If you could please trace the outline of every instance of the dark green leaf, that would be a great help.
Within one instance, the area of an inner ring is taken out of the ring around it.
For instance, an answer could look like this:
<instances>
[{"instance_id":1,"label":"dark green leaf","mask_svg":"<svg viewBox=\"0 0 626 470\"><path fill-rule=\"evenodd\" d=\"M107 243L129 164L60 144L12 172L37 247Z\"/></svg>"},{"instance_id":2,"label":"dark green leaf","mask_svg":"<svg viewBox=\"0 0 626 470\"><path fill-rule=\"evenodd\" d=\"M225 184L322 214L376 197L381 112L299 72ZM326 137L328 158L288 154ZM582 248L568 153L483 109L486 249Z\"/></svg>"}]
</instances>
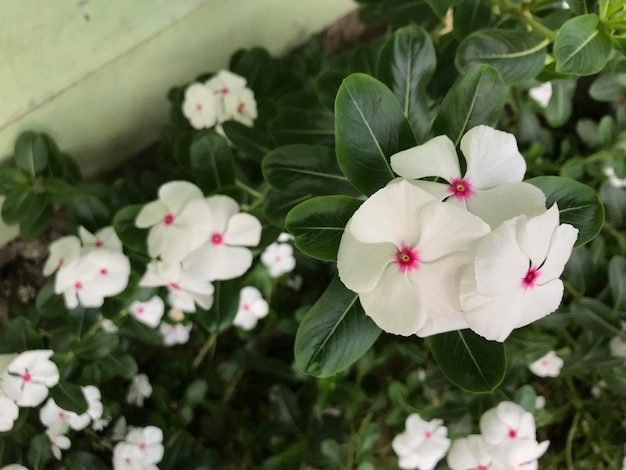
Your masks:
<instances>
[{"instance_id":1,"label":"dark green leaf","mask_svg":"<svg viewBox=\"0 0 626 470\"><path fill-rule=\"evenodd\" d=\"M49 390L49 396L54 399L57 405L61 408L68 411L72 411L80 415L88 410L88 403L80 386L67 382L64 380L60 380L58 384L53 387Z\"/></svg>"},{"instance_id":2,"label":"dark green leaf","mask_svg":"<svg viewBox=\"0 0 626 470\"><path fill-rule=\"evenodd\" d=\"M557 72L579 75L590 75L601 71L607 63L613 46L610 37L599 28L599 17L595 14L587 14L570 19L561 27L556 36L553 48L553 52L556 60L556 68Z\"/></svg>"},{"instance_id":3,"label":"dark green leaf","mask_svg":"<svg viewBox=\"0 0 626 470\"><path fill-rule=\"evenodd\" d=\"M251 160L260 163L264 156L270 151L271 147L267 134L256 129L248 127L240 123L233 121L228 121L223 124L223 129L228 138L232 141L236 148L241 151Z\"/></svg>"},{"instance_id":4,"label":"dark green leaf","mask_svg":"<svg viewBox=\"0 0 626 470\"><path fill-rule=\"evenodd\" d=\"M49 226L54 215L54 211L52 206L49 202L42 205L35 206L32 211L24 214L22 219L20 222L20 237L26 240L32 239L42 234Z\"/></svg>"},{"instance_id":5,"label":"dark green leaf","mask_svg":"<svg viewBox=\"0 0 626 470\"><path fill-rule=\"evenodd\" d=\"M488 65L479 65L472 68L457 81L445 97L438 114L433 124L433 135L440 135L445 134L457 145L465 132L474 127L482 124L495 126L504 109L506 90L503 80L495 69Z\"/></svg>"},{"instance_id":6,"label":"dark green leaf","mask_svg":"<svg viewBox=\"0 0 626 470\"><path fill-rule=\"evenodd\" d=\"M463 0L426 0L426 2L437 15L441 18L445 17L449 9L461 3Z\"/></svg>"},{"instance_id":7,"label":"dark green leaf","mask_svg":"<svg viewBox=\"0 0 626 470\"><path fill-rule=\"evenodd\" d=\"M44 469L47 462L53 458L50 439L46 434L39 434L33 437L32 437L29 443L27 457L29 463L33 470L40 470Z\"/></svg>"},{"instance_id":8,"label":"dark green leaf","mask_svg":"<svg viewBox=\"0 0 626 470\"><path fill-rule=\"evenodd\" d=\"M263 203L263 207L266 217L276 226L282 228L284 225L286 216L291 209L301 202L310 198L312 194L307 194L297 197L291 196L275 190L271 189L266 193Z\"/></svg>"},{"instance_id":9,"label":"dark green leaf","mask_svg":"<svg viewBox=\"0 0 626 470\"><path fill-rule=\"evenodd\" d=\"M276 384L270 387L269 394L269 403L273 406L276 417L278 421L289 429L295 434L301 434L303 428L304 422L298 403L297 399L293 392L284 385L280 384Z\"/></svg>"},{"instance_id":10,"label":"dark green leaf","mask_svg":"<svg viewBox=\"0 0 626 470\"><path fill-rule=\"evenodd\" d=\"M143 343L154 345L162 345L162 336L154 329L142 323L137 321L134 318L126 316L119 325L119 334L122 336L128 336L136 339Z\"/></svg>"},{"instance_id":11,"label":"dark green leaf","mask_svg":"<svg viewBox=\"0 0 626 470\"><path fill-rule=\"evenodd\" d=\"M575 246L584 245L597 236L604 223L604 208L596 192L590 187L582 183L566 178L558 176L540 176L526 181L542 189L546 197L546 204L549 208L556 202L559 208L560 222L570 224L579 230L578 236Z\"/></svg>"},{"instance_id":12,"label":"dark green leaf","mask_svg":"<svg viewBox=\"0 0 626 470\"><path fill-rule=\"evenodd\" d=\"M602 336L611 337L621 334L621 330L619 318L615 315L611 308L605 305L601 302L592 298L584 297L571 303L571 311L575 320L585 328Z\"/></svg>"},{"instance_id":13,"label":"dark green leaf","mask_svg":"<svg viewBox=\"0 0 626 470\"><path fill-rule=\"evenodd\" d=\"M65 205L70 204L82 193L74 186L63 179L55 177L45 177L42 181L43 187L47 195L52 203Z\"/></svg>"},{"instance_id":14,"label":"dark green leaf","mask_svg":"<svg viewBox=\"0 0 626 470\"><path fill-rule=\"evenodd\" d=\"M213 296L214 300L213 305L208 311L203 309L198 309L196 313L195 317L206 330L211 333L221 333L231 326L238 309L241 284L240 278L226 281L216 281L213 283L215 290Z\"/></svg>"},{"instance_id":15,"label":"dark green leaf","mask_svg":"<svg viewBox=\"0 0 626 470\"><path fill-rule=\"evenodd\" d=\"M51 176L63 179L71 183L80 181L82 179L80 167L74 158L64 153L54 152L49 154L49 173Z\"/></svg>"},{"instance_id":16,"label":"dark green leaf","mask_svg":"<svg viewBox=\"0 0 626 470\"><path fill-rule=\"evenodd\" d=\"M78 358L85 360L92 360L99 359L110 354L119 344L119 336L115 334L110 334L102 332L97 332L96 334L92 335L81 341L76 345L73 351Z\"/></svg>"},{"instance_id":17,"label":"dark green leaf","mask_svg":"<svg viewBox=\"0 0 626 470\"><path fill-rule=\"evenodd\" d=\"M42 173L47 168L49 159L48 154L48 149L46 142L42 136L31 132L25 132L18 137L15 146L14 160L17 166L29 174L33 177Z\"/></svg>"},{"instance_id":18,"label":"dark green leaf","mask_svg":"<svg viewBox=\"0 0 626 470\"><path fill-rule=\"evenodd\" d=\"M49 204L46 198L43 194L38 194L29 189L24 191L10 193L7 197L2 205L2 218L6 224L14 224L19 223L32 213L40 214L43 208L48 206Z\"/></svg>"},{"instance_id":19,"label":"dark green leaf","mask_svg":"<svg viewBox=\"0 0 626 470\"><path fill-rule=\"evenodd\" d=\"M598 101L603 101L610 102L618 100L626 94L626 86L617 80L614 74L607 72L598 76L592 83L589 89L589 95L594 99Z\"/></svg>"},{"instance_id":20,"label":"dark green leaf","mask_svg":"<svg viewBox=\"0 0 626 470\"><path fill-rule=\"evenodd\" d=\"M573 107L573 100L576 84L576 80L554 80L552 83L552 96L544 112L547 122L553 127L559 127L566 123L571 116Z\"/></svg>"},{"instance_id":21,"label":"dark green leaf","mask_svg":"<svg viewBox=\"0 0 626 470\"><path fill-rule=\"evenodd\" d=\"M45 317L56 317L67 313L67 309L62 295L55 294L54 289L55 282L53 278L45 284L38 293L36 300L36 307L38 312Z\"/></svg>"},{"instance_id":22,"label":"dark green leaf","mask_svg":"<svg viewBox=\"0 0 626 470\"><path fill-rule=\"evenodd\" d=\"M112 353L102 358L97 363L102 367L103 371L111 377L120 376L128 380L138 373L138 367L134 358L130 355L120 350L114 350Z\"/></svg>"},{"instance_id":23,"label":"dark green leaf","mask_svg":"<svg viewBox=\"0 0 626 470\"><path fill-rule=\"evenodd\" d=\"M18 317L11 320L8 327L0 337L0 352L4 354L7 353L19 353L30 350L43 349L43 341L40 335L35 329L33 325L29 319L25 317Z\"/></svg>"},{"instance_id":24,"label":"dark green leaf","mask_svg":"<svg viewBox=\"0 0 626 470\"><path fill-rule=\"evenodd\" d=\"M626 309L626 257L619 255L611 258L608 270L609 284L613 300L614 309L625 311Z\"/></svg>"},{"instance_id":25,"label":"dark green leaf","mask_svg":"<svg viewBox=\"0 0 626 470\"><path fill-rule=\"evenodd\" d=\"M211 194L223 187L234 184L235 180L235 164L233 152L224 138L211 131L206 131L196 134L191 143L190 150L190 160L191 168L198 186L202 189L205 194Z\"/></svg>"},{"instance_id":26,"label":"dark green leaf","mask_svg":"<svg viewBox=\"0 0 626 470\"><path fill-rule=\"evenodd\" d=\"M6 195L12 192L21 192L27 190L32 183L32 180L28 173L18 168L5 168L0 170L0 195Z\"/></svg>"},{"instance_id":27,"label":"dark green leaf","mask_svg":"<svg viewBox=\"0 0 626 470\"><path fill-rule=\"evenodd\" d=\"M343 234L345 225L363 201L345 196L321 196L304 201L292 209L287 216L285 224L290 233L295 237L295 244L298 249L315 258L330 261L335 261L340 241Z\"/></svg>"},{"instance_id":28,"label":"dark green leaf","mask_svg":"<svg viewBox=\"0 0 626 470\"><path fill-rule=\"evenodd\" d=\"M347 368L367 352L379 336L381 331L371 319L367 317L358 299L358 294L346 289L336 276L326 290L305 316L297 331L294 349L296 367L308 374L318 377L327 377L335 374Z\"/></svg>"},{"instance_id":29,"label":"dark green leaf","mask_svg":"<svg viewBox=\"0 0 626 470\"><path fill-rule=\"evenodd\" d=\"M477 393L489 392L495 390L502 382L506 369L506 357L503 343L487 340L470 330L460 330L436 335L426 338L426 342L439 366L448 379L464 390Z\"/></svg>"},{"instance_id":30,"label":"dark green leaf","mask_svg":"<svg viewBox=\"0 0 626 470\"><path fill-rule=\"evenodd\" d=\"M138 252L143 253L147 253L147 231L136 227L135 220L144 205L134 205L126 207L118 212L113 219L113 225L117 235L120 239L125 247Z\"/></svg>"},{"instance_id":31,"label":"dark green leaf","mask_svg":"<svg viewBox=\"0 0 626 470\"><path fill-rule=\"evenodd\" d=\"M102 462L98 457L85 451L79 451L73 451L66 455L63 455L63 460L64 464L68 470L109 470L109 467Z\"/></svg>"},{"instance_id":32,"label":"dark green leaf","mask_svg":"<svg viewBox=\"0 0 626 470\"><path fill-rule=\"evenodd\" d=\"M473 32L484 28L491 23L491 4L490 0L463 0L454 10L454 17L453 22L454 26L453 33L460 38L464 38Z\"/></svg>"},{"instance_id":33,"label":"dark green leaf","mask_svg":"<svg viewBox=\"0 0 626 470\"><path fill-rule=\"evenodd\" d=\"M337 95L335 109L336 149L339 166L350 182L364 194L369 195L386 185L395 176L390 167L389 159L393 154L415 145L415 139L401 107L394 95L387 87L372 77L361 74L353 74L346 79L341 86Z\"/></svg>"},{"instance_id":34,"label":"dark green leaf","mask_svg":"<svg viewBox=\"0 0 626 470\"><path fill-rule=\"evenodd\" d=\"M105 226L110 224L110 215L106 206L98 199L92 196L85 196L77 199L68 207L66 216L68 221L75 226L81 225L89 231L93 233Z\"/></svg>"},{"instance_id":35,"label":"dark green leaf","mask_svg":"<svg viewBox=\"0 0 626 470\"><path fill-rule=\"evenodd\" d=\"M318 96L321 102L332 111L334 109L334 105L337 93L342 82L350 73L340 70L331 69L329 70L325 70L320 73L316 79L315 85Z\"/></svg>"}]
</instances>

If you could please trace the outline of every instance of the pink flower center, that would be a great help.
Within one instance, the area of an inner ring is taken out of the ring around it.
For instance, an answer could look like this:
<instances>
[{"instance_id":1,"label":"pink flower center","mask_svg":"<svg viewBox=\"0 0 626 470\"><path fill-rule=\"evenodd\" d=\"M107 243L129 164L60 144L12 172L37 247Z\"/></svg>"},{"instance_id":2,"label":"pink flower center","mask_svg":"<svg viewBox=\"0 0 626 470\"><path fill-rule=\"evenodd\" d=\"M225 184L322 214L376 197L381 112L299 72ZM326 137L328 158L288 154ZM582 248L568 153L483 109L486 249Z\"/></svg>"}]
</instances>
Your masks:
<instances>
[{"instance_id":1,"label":"pink flower center","mask_svg":"<svg viewBox=\"0 0 626 470\"><path fill-rule=\"evenodd\" d=\"M545 359L541 361L541 365L546 366L548 366L548 361Z\"/></svg>"},{"instance_id":2,"label":"pink flower center","mask_svg":"<svg viewBox=\"0 0 626 470\"><path fill-rule=\"evenodd\" d=\"M512 439L513 439L517 437L517 433L516 430L512 429L509 429L508 434L508 436Z\"/></svg>"},{"instance_id":3,"label":"pink flower center","mask_svg":"<svg viewBox=\"0 0 626 470\"><path fill-rule=\"evenodd\" d=\"M181 289L180 285L174 282L170 282L169 285L172 289L176 290L180 290Z\"/></svg>"},{"instance_id":4,"label":"pink flower center","mask_svg":"<svg viewBox=\"0 0 626 470\"><path fill-rule=\"evenodd\" d=\"M61 267L59 266L63 266L64 262L64 258L60 258L58 262L58 266Z\"/></svg>"},{"instance_id":5,"label":"pink flower center","mask_svg":"<svg viewBox=\"0 0 626 470\"><path fill-rule=\"evenodd\" d=\"M430 431L426 431L424 434L424 436L426 439L430 439L432 437L432 433Z\"/></svg>"},{"instance_id":6,"label":"pink flower center","mask_svg":"<svg viewBox=\"0 0 626 470\"><path fill-rule=\"evenodd\" d=\"M448 189L449 193L458 200L462 201L467 199L474 194L470 181L466 179L456 178L452 178L450 181L450 185Z\"/></svg>"},{"instance_id":7,"label":"pink flower center","mask_svg":"<svg viewBox=\"0 0 626 470\"><path fill-rule=\"evenodd\" d=\"M242 307L244 311L249 311L250 309L250 305L248 304L244 304L243 307Z\"/></svg>"},{"instance_id":8,"label":"pink flower center","mask_svg":"<svg viewBox=\"0 0 626 470\"><path fill-rule=\"evenodd\" d=\"M137 308L137 314L143 314L145 310L143 306L142 308L141 306Z\"/></svg>"},{"instance_id":9,"label":"pink flower center","mask_svg":"<svg viewBox=\"0 0 626 470\"><path fill-rule=\"evenodd\" d=\"M106 268L102 268L101 270L100 268L100 274L103 275L104 275L108 274L108 270Z\"/></svg>"},{"instance_id":10,"label":"pink flower center","mask_svg":"<svg viewBox=\"0 0 626 470\"><path fill-rule=\"evenodd\" d=\"M539 269L535 267L531 267L524 276L521 280L521 287L525 290L530 289L535 287L536 281L540 274Z\"/></svg>"},{"instance_id":11,"label":"pink flower center","mask_svg":"<svg viewBox=\"0 0 626 470\"><path fill-rule=\"evenodd\" d=\"M82 283L79 281L77 281L74 285L75 289L77 290L81 290L83 287Z\"/></svg>"},{"instance_id":12,"label":"pink flower center","mask_svg":"<svg viewBox=\"0 0 626 470\"><path fill-rule=\"evenodd\" d=\"M195 107L197 111L201 111L202 109L202 105L201 103L197 103Z\"/></svg>"},{"instance_id":13,"label":"pink flower center","mask_svg":"<svg viewBox=\"0 0 626 470\"><path fill-rule=\"evenodd\" d=\"M228 87L224 87L220 90L221 94L225 95L229 93L229 89Z\"/></svg>"},{"instance_id":14,"label":"pink flower center","mask_svg":"<svg viewBox=\"0 0 626 470\"><path fill-rule=\"evenodd\" d=\"M213 245L221 245L223 242L223 236L221 233L217 232L216 232L211 235L210 240Z\"/></svg>"},{"instance_id":15,"label":"pink flower center","mask_svg":"<svg viewBox=\"0 0 626 470\"><path fill-rule=\"evenodd\" d=\"M102 247L103 246L103 242L101 240L97 240L95 243L95 247L98 248Z\"/></svg>"},{"instance_id":16,"label":"pink flower center","mask_svg":"<svg viewBox=\"0 0 626 470\"><path fill-rule=\"evenodd\" d=\"M480 466L479 464L476 470L488 470L488 467L484 465L480 464Z\"/></svg>"},{"instance_id":17,"label":"pink flower center","mask_svg":"<svg viewBox=\"0 0 626 470\"><path fill-rule=\"evenodd\" d=\"M408 246L402 243L401 248L397 248L394 257L394 262L397 268L402 272L406 272L418 268L419 264L419 253L417 249Z\"/></svg>"},{"instance_id":18,"label":"pink flower center","mask_svg":"<svg viewBox=\"0 0 626 470\"><path fill-rule=\"evenodd\" d=\"M278 263L279 262L280 262L282 258L280 257L282 256L277 255L274 257L274 261Z\"/></svg>"},{"instance_id":19,"label":"pink flower center","mask_svg":"<svg viewBox=\"0 0 626 470\"><path fill-rule=\"evenodd\" d=\"M131 459L128 457L127 457L124 459L125 463L129 464L131 463Z\"/></svg>"},{"instance_id":20,"label":"pink flower center","mask_svg":"<svg viewBox=\"0 0 626 470\"><path fill-rule=\"evenodd\" d=\"M61 412L58 413L59 418L64 419L65 417L65 413L61 411Z\"/></svg>"},{"instance_id":21,"label":"pink flower center","mask_svg":"<svg viewBox=\"0 0 626 470\"><path fill-rule=\"evenodd\" d=\"M22 375L22 378L23 382L30 382L32 379L32 377L30 373L26 372Z\"/></svg>"},{"instance_id":22,"label":"pink flower center","mask_svg":"<svg viewBox=\"0 0 626 470\"><path fill-rule=\"evenodd\" d=\"M171 226L174 222L174 215L170 213L169 213L165 215L163 221L166 226Z\"/></svg>"},{"instance_id":23,"label":"pink flower center","mask_svg":"<svg viewBox=\"0 0 626 470\"><path fill-rule=\"evenodd\" d=\"M141 442L139 445L139 449L143 451L144 450L146 449L146 445L145 442Z\"/></svg>"}]
</instances>

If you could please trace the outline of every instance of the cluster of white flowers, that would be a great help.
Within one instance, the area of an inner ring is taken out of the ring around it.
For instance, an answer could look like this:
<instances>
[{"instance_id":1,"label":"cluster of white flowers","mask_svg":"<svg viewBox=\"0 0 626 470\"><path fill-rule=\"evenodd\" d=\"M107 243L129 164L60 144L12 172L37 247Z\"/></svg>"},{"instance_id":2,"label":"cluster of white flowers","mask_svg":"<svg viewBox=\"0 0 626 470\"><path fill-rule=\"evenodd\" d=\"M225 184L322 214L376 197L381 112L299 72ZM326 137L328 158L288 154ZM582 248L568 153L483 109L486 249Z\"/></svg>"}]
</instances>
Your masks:
<instances>
[{"instance_id":1,"label":"cluster of white flowers","mask_svg":"<svg viewBox=\"0 0 626 470\"><path fill-rule=\"evenodd\" d=\"M150 228L147 241L149 254L153 258L140 282L143 287L168 287L168 301L171 306L185 312L195 312L196 304L205 309L211 308L213 301L213 281L237 278L245 273L252 265L253 255L249 248L259 244L262 228L261 223L252 215L239 212L239 205L232 198L222 195L216 195L205 198L198 187L187 181L173 181L160 186L159 199L145 205L137 216L135 223L139 228Z\"/></svg>"},{"instance_id":2,"label":"cluster of white flowers","mask_svg":"<svg viewBox=\"0 0 626 470\"><path fill-rule=\"evenodd\" d=\"M189 339L189 334L192 327L191 323L184 324L180 323L185 317L184 313L177 309L172 309L169 316L173 323L161 321L165 311L165 305L162 299L158 296L154 296L145 302L135 301L128 308L130 315L138 321L152 328L157 328L163 339L163 343L167 346L186 343ZM177 313L172 315L172 310Z\"/></svg>"},{"instance_id":3,"label":"cluster of white flowers","mask_svg":"<svg viewBox=\"0 0 626 470\"><path fill-rule=\"evenodd\" d=\"M496 407L487 411L482 415L479 425L481 434L457 439L452 444L447 435L447 430L442 420L436 419L429 422L425 421L417 414L412 414L406 419L405 431L394 438L392 442L392 448L399 458L398 466L403 469L433 470L441 459L447 454L447 462L451 470L482 470L537 469L537 461L545 452L549 445L548 441L537 443L534 416L516 404L511 402L502 402Z\"/></svg>"},{"instance_id":4,"label":"cluster of white flowers","mask_svg":"<svg viewBox=\"0 0 626 470\"><path fill-rule=\"evenodd\" d=\"M79 237L71 235L57 239L50 246L50 254L43 269L44 275L48 276L57 271L54 288L56 294L63 294L67 308L74 309L80 305L84 307L101 307L105 298L116 295L122 292L127 286L130 273L130 263L127 257L122 253L122 245L113 228L109 226L104 228L93 234L79 226Z\"/></svg>"},{"instance_id":5,"label":"cluster of white flowers","mask_svg":"<svg viewBox=\"0 0 626 470\"><path fill-rule=\"evenodd\" d=\"M286 233L281 233L276 241L268 246L261 255L261 262L268 270L270 277L277 278L292 271L295 267L296 262L293 253L293 246L289 243L293 238L292 236Z\"/></svg>"},{"instance_id":6,"label":"cluster of white flowers","mask_svg":"<svg viewBox=\"0 0 626 470\"><path fill-rule=\"evenodd\" d=\"M219 125L228 120L234 120L252 128L254 120L258 117L257 106L253 91L245 85L247 85L245 78L225 70L221 70L205 83L193 83L186 90L182 109L184 115L189 121L192 127L196 129L211 128L217 124L220 131Z\"/></svg>"},{"instance_id":7,"label":"cluster of white flowers","mask_svg":"<svg viewBox=\"0 0 626 470\"><path fill-rule=\"evenodd\" d=\"M253 329L257 324L259 319L263 318L268 315L269 309L268 304L262 296L261 292L256 288L252 286L247 286L241 289L238 310L234 319L233 324L241 329L249 331Z\"/></svg>"},{"instance_id":8,"label":"cluster of white flowers","mask_svg":"<svg viewBox=\"0 0 626 470\"><path fill-rule=\"evenodd\" d=\"M47 398L49 389L59 382L59 371L55 363L49 360L54 351L48 350L32 350L17 354L8 354L0 355L0 432L12 430L15 421L19 415L19 407L37 407Z\"/></svg>"},{"instance_id":9,"label":"cluster of white flowers","mask_svg":"<svg viewBox=\"0 0 626 470\"><path fill-rule=\"evenodd\" d=\"M163 442L163 433L161 429L155 426L148 426L143 428L139 427L131 427L123 440L116 444L113 451L113 470L158 470L157 464L162 460L164 452Z\"/></svg>"},{"instance_id":10,"label":"cluster of white flowers","mask_svg":"<svg viewBox=\"0 0 626 470\"><path fill-rule=\"evenodd\" d=\"M553 312L559 306L563 293L563 284L559 277L570 255L578 233L570 224L559 224L559 211L556 204L546 211L544 193L533 185L522 182L526 167L523 156L519 152L513 135L484 126L477 126L463 135L460 146L467 163L464 175L453 143L447 136L439 136L422 145L401 152L391 157L391 165L394 171L405 179L396 179L369 197L356 211L346 226L338 251L337 264L340 279L351 290L358 293L365 312L385 331L396 334L426 336L453 330L468 328L490 340L504 341L513 329L524 326ZM436 176L437 182L423 179Z\"/></svg>"},{"instance_id":11,"label":"cluster of white flowers","mask_svg":"<svg viewBox=\"0 0 626 470\"><path fill-rule=\"evenodd\" d=\"M558 377L565 361L557 355L555 351L551 351L529 365L530 371L534 374L541 377Z\"/></svg>"}]
</instances>

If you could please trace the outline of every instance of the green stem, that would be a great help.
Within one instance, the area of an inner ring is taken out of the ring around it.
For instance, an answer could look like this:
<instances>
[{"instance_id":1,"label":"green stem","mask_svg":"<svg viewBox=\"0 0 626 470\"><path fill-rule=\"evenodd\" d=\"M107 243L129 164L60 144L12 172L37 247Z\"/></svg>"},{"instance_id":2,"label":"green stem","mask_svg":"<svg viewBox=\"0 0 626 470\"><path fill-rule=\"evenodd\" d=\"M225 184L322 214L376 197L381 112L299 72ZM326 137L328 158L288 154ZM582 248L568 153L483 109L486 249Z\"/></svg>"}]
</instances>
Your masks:
<instances>
[{"instance_id":1,"label":"green stem","mask_svg":"<svg viewBox=\"0 0 626 470\"><path fill-rule=\"evenodd\" d=\"M209 351L215 344L218 336L216 333L212 333L207 339L195 358L192 364L194 368L197 368L204 359Z\"/></svg>"},{"instance_id":2,"label":"green stem","mask_svg":"<svg viewBox=\"0 0 626 470\"><path fill-rule=\"evenodd\" d=\"M346 468L347 470L351 470L353 468L354 464L357 443L363 433L371 421L373 414L372 412L369 412L362 421L354 436L350 439L347 457Z\"/></svg>"},{"instance_id":3,"label":"green stem","mask_svg":"<svg viewBox=\"0 0 626 470\"><path fill-rule=\"evenodd\" d=\"M532 14L528 11L523 11L522 15L527 24L537 31L545 36L551 42L555 40L556 36L556 32L548 28L535 19Z\"/></svg>"},{"instance_id":4,"label":"green stem","mask_svg":"<svg viewBox=\"0 0 626 470\"><path fill-rule=\"evenodd\" d=\"M224 392L222 400L223 403L228 403L230 400L237 386L243 377L244 373L244 369L240 369L233 378L228 385L228 386Z\"/></svg>"},{"instance_id":5,"label":"green stem","mask_svg":"<svg viewBox=\"0 0 626 470\"><path fill-rule=\"evenodd\" d=\"M583 295L574 288L567 280L563 279L562 280L563 284L566 290L576 299L580 299Z\"/></svg>"},{"instance_id":6,"label":"green stem","mask_svg":"<svg viewBox=\"0 0 626 470\"><path fill-rule=\"evenodd\" d=\"M239 180L236 180L235 184L238 187L249 194L257 199L261 199L261 201L264 197L264 194L261 193L255 190Z\"/></svg>"},{"instance_id":7,"label":"green stem","mask_svg":"<svg viewBox=\"0 0 626 470\"><path fill-rule=\"evenodd\" d=\"M578 423L580 419L580 414L578 411L575 416L571 427L568 433L566 443L566 462L568 470L575 470L573 456L573 441L575 437L577 431Z\"/></svg>"}]
</instances>

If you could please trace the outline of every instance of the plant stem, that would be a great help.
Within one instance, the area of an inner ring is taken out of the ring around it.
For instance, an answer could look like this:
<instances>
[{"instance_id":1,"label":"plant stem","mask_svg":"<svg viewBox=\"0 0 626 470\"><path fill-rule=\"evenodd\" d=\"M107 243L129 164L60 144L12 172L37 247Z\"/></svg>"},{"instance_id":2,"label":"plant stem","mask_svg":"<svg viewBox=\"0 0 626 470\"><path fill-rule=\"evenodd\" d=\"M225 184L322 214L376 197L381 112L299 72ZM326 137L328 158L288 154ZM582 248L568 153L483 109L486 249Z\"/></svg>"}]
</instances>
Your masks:
<instances>
[{"instance_id":1,"label":"plant stem","mask_svg":"<svg viewBox=\"0 0 626 470\"><path fill-rule=\"evenodd\" d=\"M228 385L223 395L222 402L227 404L230 400L238 384L241 380L244 374L244 370L240 369L233 378Z\"/></svg>"},{"instance_id":2,"label":"plant stem","mask_svg":"<svg viewBox=\"0 0 626 470\"><path fill-rule=\"evenodd\" d=\"M239 180L236 180L235 185L239 188L246 192L257 199L261 199L261 201L264 197L264 194L261 193L255 190Z\"/></svg>"},{"instance_id":3,"label":"plant stem","mask_svg":"<svg viewBox=\"0 0 626 470\"><path fill-rule=\"evenodd\" d=\"M540 33L544 35L547 39L551 41L551 42L555 40L556 36L556 32L548 28L542 24L537 20L536 20L530 12L530 11L525 10L522 15L527 24Z\"/></svg>"},{"instance_id":4,"label":"plant stem","mask_svg":"<svg viewBox=\"0 0 626 470\"><path fill-rule=\"evenodd\" d=\"M562 280L563 284L566 290L576 299L582 298L582 294L575 289L567 280L563 279Z\"/></svg>"},{"instance_id":5,"label":"plant stem","mask_svg":"<svg viewBox=\"0 0 626 470\"><path fill-rule=\"evenodd\" d=\"M580 412L577 412L575 416L571 427L568 433L566 443L566 462L568 470L575 470L572 452L573 443L577 430L578 424L580 417Z\"/></svg>"},{"instance_id":6,"label":"plant stem","mask_svg":"<svg viewBox=\"0 0 626 470\"><path fill-rule=\"evenodd\" d=\"M197 368L204 359L208 352L213 347L216 342L218 336L216 333L212 333L207 339L195 358L192 364L193 368Z\"/></svg>"}]
</instances>

